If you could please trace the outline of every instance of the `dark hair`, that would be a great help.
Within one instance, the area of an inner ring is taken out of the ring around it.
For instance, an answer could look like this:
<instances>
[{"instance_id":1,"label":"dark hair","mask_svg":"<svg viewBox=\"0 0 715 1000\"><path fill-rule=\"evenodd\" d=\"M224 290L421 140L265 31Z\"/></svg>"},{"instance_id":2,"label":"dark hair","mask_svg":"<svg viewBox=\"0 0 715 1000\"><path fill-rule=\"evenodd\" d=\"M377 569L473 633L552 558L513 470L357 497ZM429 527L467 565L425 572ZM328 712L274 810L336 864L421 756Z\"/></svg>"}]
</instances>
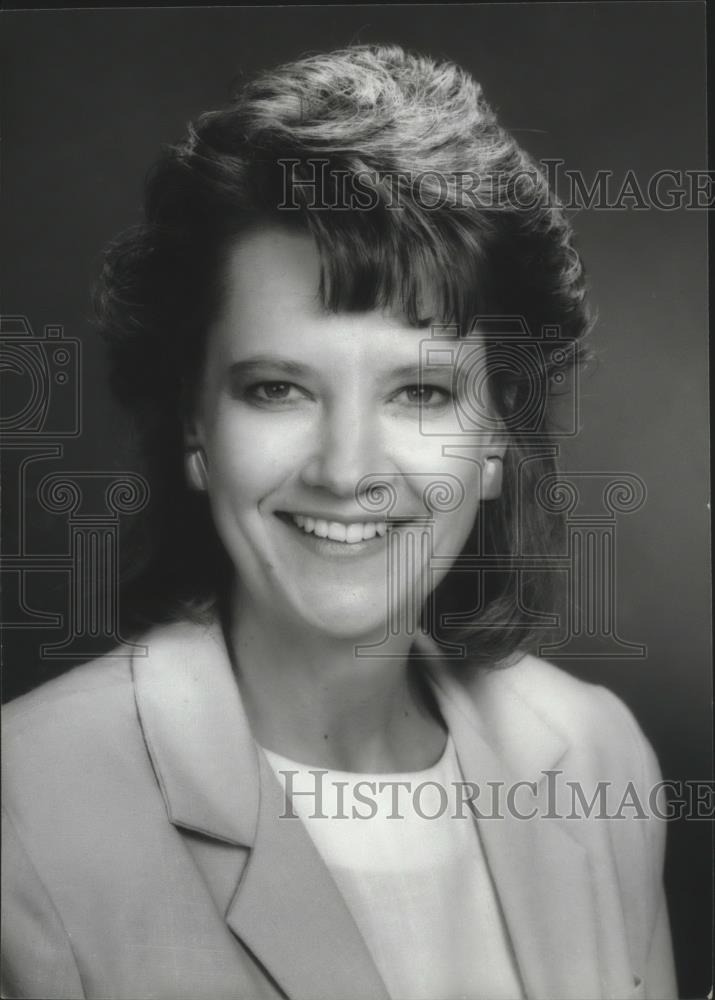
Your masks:
<instances>
[{"instance_id":1,"label":"dark hair","mask_svg":"<svg viewBox=\"0 0 715 1000\"><path fill-rule=\"evenodd\" d=\"M154 623L216 604L232 572L214 528L205 497L188 491L183 472L183 423L201 365L207 328L220 307L222 266L229 244L249 225L267 221L304 228L314 237L322 263L320 291L325 309L352 311L399 304L411 323L420 325L419 295L427 280L438 296L440 316L458 324L461 336L469 332L473 317L523 317L534 342L528 365L514 365L509 330L490 340L487 356L490 395L509 433L501 500L482 505L465 551L498 558L463 611L474 612L456 635L477 659L500 660L527 645L537 613L552 610L551 574L516 569L514 559L522 554L551 554L560 537L558 518L535 499L537 484L554 471L554 449L544 445L550 384L555 369L577 365L583 357L582 339L589 326L583 271L568 222L540 169L497 122L477 83L464 69L390 46L355 46L298 60L257 76L225 107L199 116L180 143L165 150L147 178L143 223L120 236L107 250L94 297L99 327L109 344L114 390L134 414L151 487L151 503L130 553L121 608L134 625ZM438 631L441 612L455 610L466 591L464 574L450 572L437 589L430 626ZM543 328L558 329L558 354L544 349ZM350 192L349 211L340 201Z\"/></svg>"}]
</instances>

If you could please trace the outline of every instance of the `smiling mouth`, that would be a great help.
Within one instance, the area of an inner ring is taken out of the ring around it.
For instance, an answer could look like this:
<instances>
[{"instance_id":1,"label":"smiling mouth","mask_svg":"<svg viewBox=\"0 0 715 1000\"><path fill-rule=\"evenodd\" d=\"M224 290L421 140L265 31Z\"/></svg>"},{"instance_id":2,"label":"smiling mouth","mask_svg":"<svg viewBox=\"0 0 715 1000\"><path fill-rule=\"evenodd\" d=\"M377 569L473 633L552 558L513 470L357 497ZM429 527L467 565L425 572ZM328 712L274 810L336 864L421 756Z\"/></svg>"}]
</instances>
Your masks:
<instances>
[{"instance_id":1,"label":"smiling mouth","mask_svg":"<svg viewBox=\"0 0 715 1000\"><path fill-rule=\"evenodd\" d=\"M276 512L278 516L285 522L293 525L305 535L349 545L354 545L380 537L386 535L387 525L386 521L373 521L345 523L307 516L300 514L289 514L285 512Z\"/></svg>"}]
</instances>

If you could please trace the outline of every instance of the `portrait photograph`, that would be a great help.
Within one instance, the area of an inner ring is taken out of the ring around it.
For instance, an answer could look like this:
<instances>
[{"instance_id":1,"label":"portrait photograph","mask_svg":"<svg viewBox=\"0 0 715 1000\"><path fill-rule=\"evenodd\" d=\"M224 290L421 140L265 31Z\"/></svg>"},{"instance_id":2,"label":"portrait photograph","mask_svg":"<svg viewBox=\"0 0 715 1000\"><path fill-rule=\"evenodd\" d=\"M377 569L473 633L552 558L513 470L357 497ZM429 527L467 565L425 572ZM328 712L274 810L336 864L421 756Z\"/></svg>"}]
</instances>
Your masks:
<instances>
[{"instance_id":1,"label":"portrait photograph","mask_svg":"<svg viewBox=\"0 0 715 1000\"><path fill-rule=\"evenodd\" d=\"M0 349L2 516L2 997L89 1000L696 1000L712 999L713 853L711 538L709 440L708 229L715 189L708 163L706 5L689 2L112 6L67 8L4 6L0 19L3 244Z\"/></svg>"}]
</instances>

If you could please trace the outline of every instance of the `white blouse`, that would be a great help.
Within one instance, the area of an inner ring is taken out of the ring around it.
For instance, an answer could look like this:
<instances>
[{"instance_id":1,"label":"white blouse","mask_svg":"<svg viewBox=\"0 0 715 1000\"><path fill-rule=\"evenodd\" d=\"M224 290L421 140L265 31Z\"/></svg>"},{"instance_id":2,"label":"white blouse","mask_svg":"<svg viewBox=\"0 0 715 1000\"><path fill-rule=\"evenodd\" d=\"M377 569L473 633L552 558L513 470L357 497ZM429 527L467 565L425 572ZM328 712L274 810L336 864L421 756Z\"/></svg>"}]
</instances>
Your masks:
<instances>
[{"instance_id":1,"label":"white blouse","mask_svg":"<svg viewBox=\"0 0 715 1000\"><path fill-rule=\"evenodd\" d=\"M266 749L265 753L287 793L294 812L301 819L343 895L393 1000L521 1000L524 994L494 888L482 850L476 823L458 790L463 779L452 740L449 736L443 756L433 767L417 772L366 774L319 768L295 762Z\"/></svg>"}]
</instances>

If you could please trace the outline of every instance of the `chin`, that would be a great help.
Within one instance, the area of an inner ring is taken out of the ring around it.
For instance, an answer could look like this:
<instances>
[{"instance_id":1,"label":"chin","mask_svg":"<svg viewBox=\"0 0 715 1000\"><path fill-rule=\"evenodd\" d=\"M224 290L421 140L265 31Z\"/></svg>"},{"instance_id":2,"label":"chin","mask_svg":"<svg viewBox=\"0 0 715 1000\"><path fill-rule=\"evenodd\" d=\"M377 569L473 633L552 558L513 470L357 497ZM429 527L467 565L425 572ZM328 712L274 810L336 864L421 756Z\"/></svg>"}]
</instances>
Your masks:
<instances>
[{"instance_id":1,"label":"chin","mask_svg":"<svg viewBox=\"0 0 715 1000\"><path fill-rule=\"evenodd\" d=\"M347 593L341 601L334 592L329 595L316 595L310 600L304 599L299 602L293 602L293 616L310 629L330 639L341 640L351 639L357 642L378 642L388 633L387 595L383 594L381 599L376 600L374 594L363 599L354 593Z\"/></svg>"}]
</instances>

